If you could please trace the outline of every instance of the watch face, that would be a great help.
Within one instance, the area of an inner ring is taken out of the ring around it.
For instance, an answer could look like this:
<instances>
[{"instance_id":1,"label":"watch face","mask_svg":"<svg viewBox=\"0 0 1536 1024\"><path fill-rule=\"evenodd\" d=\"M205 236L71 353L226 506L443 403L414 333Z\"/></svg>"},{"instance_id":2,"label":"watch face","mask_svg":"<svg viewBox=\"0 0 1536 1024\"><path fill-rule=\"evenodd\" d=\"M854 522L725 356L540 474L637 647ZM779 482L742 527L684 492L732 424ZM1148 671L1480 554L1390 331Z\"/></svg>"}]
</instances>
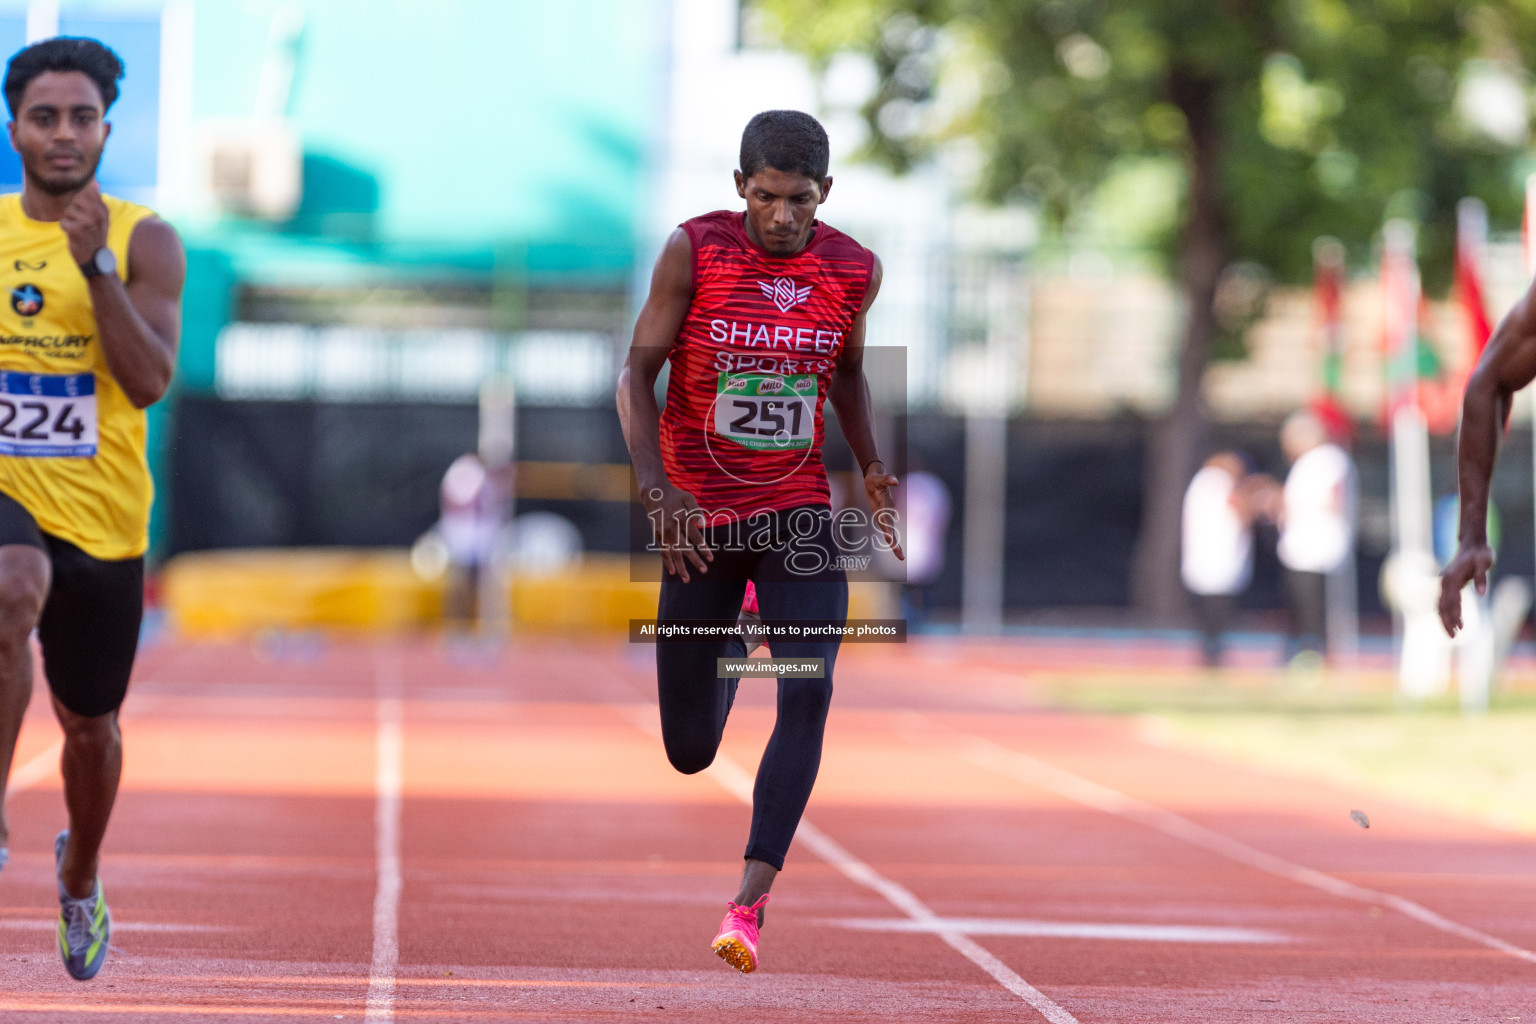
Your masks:
<instances>
[{"instance_id":1,"label":"watch face","mask_svg":"<svg viewBox=\"0 0 1536 1024\"><path fill-rule=\"evenodd\" d=\"M93 261L98 271L105 274L115 273L117 269L117 261L115 255L109 247L101 247L93 257Z\"/></svg>"}]
</instances>

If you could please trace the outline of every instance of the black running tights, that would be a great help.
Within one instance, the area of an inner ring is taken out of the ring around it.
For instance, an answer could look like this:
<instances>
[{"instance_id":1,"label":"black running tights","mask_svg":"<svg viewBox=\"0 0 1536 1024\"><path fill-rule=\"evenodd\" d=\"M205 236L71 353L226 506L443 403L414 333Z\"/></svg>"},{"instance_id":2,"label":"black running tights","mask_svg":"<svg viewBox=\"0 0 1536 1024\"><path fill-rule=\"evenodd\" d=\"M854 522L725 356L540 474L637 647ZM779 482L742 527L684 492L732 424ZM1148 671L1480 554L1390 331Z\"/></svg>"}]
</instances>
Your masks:
<instances>
[{"instance_id":1,"label":"black running tights","mask_svg":"<svg viewBox=\"0 0 1536 1024\"><path fill-rule=\"evenodd\" d=\"M733 621L739 613L747 580L755 581L761 618L846 622L848 594L846 576L829 561L837 556L827 509L812 507L779 512L744 550L729 550L732 544L718 544L707 574L691 570L688 583L669 573L662 581L658 619ZM776 724L759 765L754 788L751 828L745 856L781 868L817 776L839 642L834 638L791 642L777 639L770 646L774 658L822 658L825 664L825 678L779 678ZM717 658L747 655L740 640L703 641L663 639L657 642L658 689L663 738L669 760L680 772L692 774L707 768L716 756L739 681L717 676ZM712 530L710 540L722 539Z\"/></svg>"}]
</instances>

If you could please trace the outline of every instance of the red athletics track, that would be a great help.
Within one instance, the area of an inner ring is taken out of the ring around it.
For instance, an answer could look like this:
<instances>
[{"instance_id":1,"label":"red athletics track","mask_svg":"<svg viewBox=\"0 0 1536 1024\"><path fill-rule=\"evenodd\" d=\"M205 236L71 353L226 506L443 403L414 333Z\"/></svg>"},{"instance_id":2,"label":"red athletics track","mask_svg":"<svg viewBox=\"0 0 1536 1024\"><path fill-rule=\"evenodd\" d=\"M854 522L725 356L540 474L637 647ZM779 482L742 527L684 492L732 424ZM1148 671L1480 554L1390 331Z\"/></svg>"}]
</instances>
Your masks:
<instances>
[{"instance_id":1,"label":"red athletics track","mask_svg":"<svg viewBox=\"0 0 1536 1024\"><path fill-rule=\"evenodd\" d=\"M759 973L737 976L706 948L735 884L749 813L737 795L771 727L770 685L745 683L718 766L698 778L674 774L655 740L650 649L587 641L523 643L491 664L468 664L427 640L396 646L337 643L265 657L253 646L159 646L146 653L126 712L127 772L104 871L120 949L95 983L69 982L50 945L54 903L49 844L63 817L46 710L37 700L17 760L21 790L12 797L13 862L0 877L0 1019L19 1024L47 1021L759 1021L1408 1022L1536 1020L1536 842L1367 797L1163 749L1140 740L1134 720L1030 710L997 650L969 659L952 648L845 649L820 784L769 913ZM1371 810L1369 832L1348 821L1353 806Z\"/></svg>"}]
</instances>

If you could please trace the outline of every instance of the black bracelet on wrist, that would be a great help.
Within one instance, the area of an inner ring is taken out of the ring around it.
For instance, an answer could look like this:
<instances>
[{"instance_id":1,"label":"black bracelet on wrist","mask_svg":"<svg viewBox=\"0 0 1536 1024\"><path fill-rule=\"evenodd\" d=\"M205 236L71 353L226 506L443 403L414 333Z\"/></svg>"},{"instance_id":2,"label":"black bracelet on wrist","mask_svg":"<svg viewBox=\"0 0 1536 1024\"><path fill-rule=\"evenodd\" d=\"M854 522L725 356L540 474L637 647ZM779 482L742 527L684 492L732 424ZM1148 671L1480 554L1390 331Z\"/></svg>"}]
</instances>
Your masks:
<instances>
[{"instance_id":1,"label":"black bracelet on wrist","mask_svg":"<svg viewBox=\"0 0 1536 1024\"><path fill-rule=\"evenodd\" d=\"M862 468L862 474L867 475L869 467L870 466L878 462L883 465L883 460L877 457L868 461Z\"/></svg>"}]
</instances>

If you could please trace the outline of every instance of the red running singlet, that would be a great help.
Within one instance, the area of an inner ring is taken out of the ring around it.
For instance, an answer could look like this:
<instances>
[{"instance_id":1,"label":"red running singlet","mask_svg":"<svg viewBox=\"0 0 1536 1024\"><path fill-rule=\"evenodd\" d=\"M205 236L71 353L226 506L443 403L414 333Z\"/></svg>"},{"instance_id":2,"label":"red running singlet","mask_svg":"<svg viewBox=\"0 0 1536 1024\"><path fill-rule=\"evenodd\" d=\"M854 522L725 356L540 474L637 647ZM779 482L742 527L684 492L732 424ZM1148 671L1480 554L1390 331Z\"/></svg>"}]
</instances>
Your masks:
<instances>
[{"instance_id":1,"label":"red running singlet","mask_svg":"<svg viewBox=\"0 0 1536 1024\"><path fill-rule=\"evenodd\" d=\"M843 233L818 221L808 246L791 257L774 257L747 237L743 212L718 211L682 223L692 245L694 297L670 355L671 373L659 431L664 468L672 484L693 495L714 524L744 519L762 511L831 503L821 453L824 437L823 408L838 356L863 305L874 265L874 254Z\"/></svg>"}]
</instances>

